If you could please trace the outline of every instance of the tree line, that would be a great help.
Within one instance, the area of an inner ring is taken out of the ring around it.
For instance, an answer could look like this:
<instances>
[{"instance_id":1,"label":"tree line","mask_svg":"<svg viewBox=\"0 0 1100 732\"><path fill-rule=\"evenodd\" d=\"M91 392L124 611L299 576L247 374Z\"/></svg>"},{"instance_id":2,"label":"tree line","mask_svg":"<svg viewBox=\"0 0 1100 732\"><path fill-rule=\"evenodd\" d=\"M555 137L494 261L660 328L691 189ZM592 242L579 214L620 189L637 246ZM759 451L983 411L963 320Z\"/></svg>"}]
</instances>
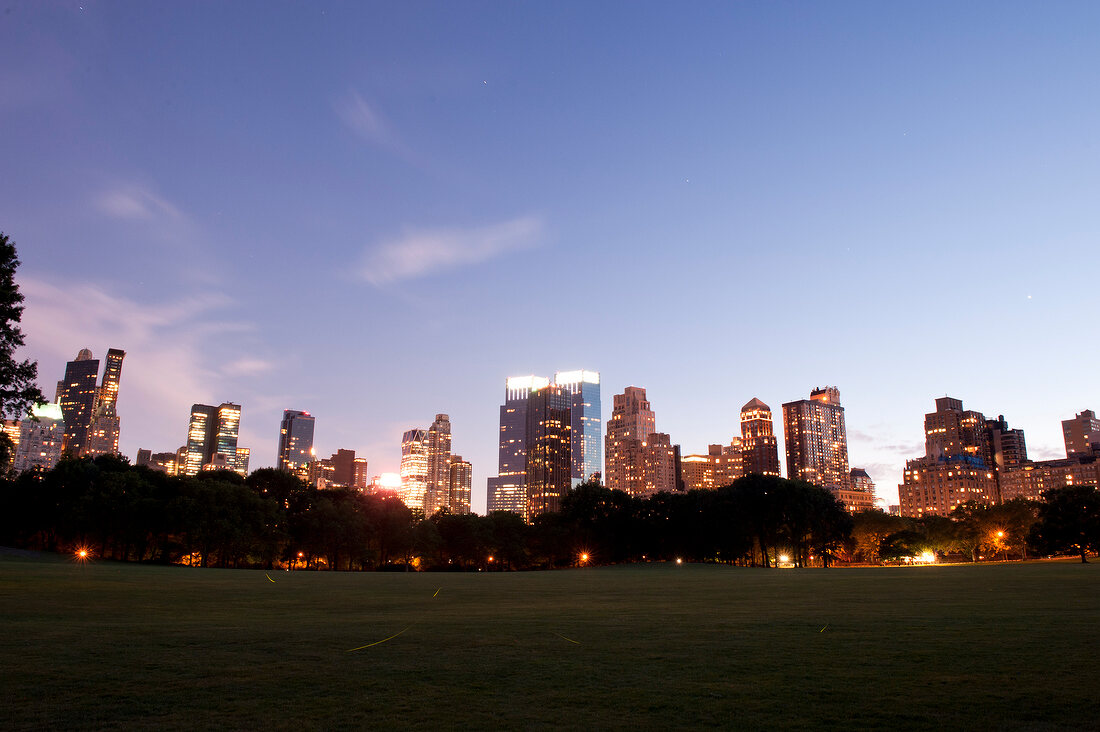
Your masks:
<instances>
[{"instance_id":1,"label":"tree line","mask_svg":"<svg viewBox=\"0 0 1100 732\"><path fill-rule=\"evenodd\" d=\"M118 455L63 460L51 471L32 471L0 481L0 544L56 552L87 551L91 556L125 561L193 564L197 566L354 570L510 570L647 561L717 562L747 566L828 566L837 562L879 564L932 554L938 559L1005 559L1067 551L1085 556L1100 549L1100 496L1094 488L1070 488L1050 492L1043 502L1010 501L996 506L963 505L950 517L901 518L874 511L850 516L828 491L804 482L751 474L717 490L698 490L640 498L593 483L580 484L563 500L561 512L541 515L529 525L518 515L500 511L487 516L441 513L426 517L395 498L342 489L320 490L287 473L265 467L245 478L228 471L212 471L193 476L173 476L130 464Z\"/></svg>"}]
</instances>

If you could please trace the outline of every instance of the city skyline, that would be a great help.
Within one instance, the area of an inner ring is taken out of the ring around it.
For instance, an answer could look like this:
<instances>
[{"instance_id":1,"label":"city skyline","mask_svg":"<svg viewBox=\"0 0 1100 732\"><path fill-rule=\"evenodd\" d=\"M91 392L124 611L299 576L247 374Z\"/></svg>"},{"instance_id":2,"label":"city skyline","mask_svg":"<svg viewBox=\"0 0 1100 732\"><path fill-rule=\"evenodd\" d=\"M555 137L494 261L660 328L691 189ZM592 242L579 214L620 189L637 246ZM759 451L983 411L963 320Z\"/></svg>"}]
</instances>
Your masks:
<instances>
[{"instance_id":1,"label":"city skyline","mask_svg":"<svg viewBox=\"0 0 1100 732\"><path fill-rule=\"evenodd\" d=\"M27 347L47 396L78 349L117 346L128 352L117 405L123 454L179 448L191 404L241 403L240 444L252 446L251 467L274 465L281 412L300 408L317 417L317 454L351 447L371 461L371 473L397 472L402 432L440 412L462 427L461 454L471 463L474 510L484 511L486 478L497 474L500 379L560 365L599 369L604 397L638 385L660 409L660 429L689 456L739 436L738 409L753 396L775 408L826 382L843 391L850 465L864 468L891 504L906 461L924 453L920 419L931 399L948 393L1025 431L1029 458L1062 457L1061 423L1093 405L1085 381L1066 377L1029 338L1073 345L1075 361L1095 361L1100 347L1079 333L1096 300L1088 263L1095 261L1099 102L1090 94L1100 8L1082 2L1043 9L1007 1L990 12L938 2L918 6L632 5L476 6L226 7L14 6L0 32L11 59L0 79L5 98L0 146L9 174L0 184L0 226L18 245ZM991 332L981 311L993 308L1012 333ZM960 336L971 344L966 357L950 354Z\"/></svg>"}]
</instances>

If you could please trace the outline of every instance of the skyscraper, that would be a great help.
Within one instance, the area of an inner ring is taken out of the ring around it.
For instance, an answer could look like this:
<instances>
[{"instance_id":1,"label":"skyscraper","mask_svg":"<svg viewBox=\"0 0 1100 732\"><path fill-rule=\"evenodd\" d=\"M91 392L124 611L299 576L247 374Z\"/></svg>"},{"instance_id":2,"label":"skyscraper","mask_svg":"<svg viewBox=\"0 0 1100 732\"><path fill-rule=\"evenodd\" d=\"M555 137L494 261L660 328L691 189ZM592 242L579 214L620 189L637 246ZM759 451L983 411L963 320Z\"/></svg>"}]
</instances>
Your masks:
<instances>
[{"instance_id":1,"label":"skyscraper","mask_svg":"<svg viewBox=\"0 0 1100 732\"><path fill-rule=\"evenodd\" d=\"M1074 419L1063 420L1062 424L1067 458L1074 458L1086 455L1100 455L1100 422L1092 410L1087 409L1076 414Z\"/></svg>"},{"instance_id":2,"label":"skyscraper","mask_svg":"<svg viewBox=\"0 0 1100 732\"><path fill-rule=\"evenodd\" d=\"M94 358L90 349L85 348L81 350L73 361L67 363L64 378L57 383L56 402L61 406L65 427L64 449L74 456L82 456L87 442L88 433L94 414L97 395L97 381L99 362Z\"/></svg>"},{"instance_id":3,"label":"skyscraper","mask_svg":"<svg viewBox=\"0 0 1100 732\"><path fill-rule=\"evenodd\" d=\"M112 348L107 353L102 381L96 392L96 401L88 431L87 441L83 454L90 456L105 454L118 454L118 448L120 428L120 421L117 411L117 399L124 351Z\"/></svg>"},{"instance_id":4,"label":"skyscraper","mask_svg":"<svg viewBox=\"0 0 1100 732\"><path fill-rule=\"evenodd\" d=\"M603 472L602 440L602 410L599 372L582 370L556 372L554 383L571 394L572 482L575 486Z\"/></svg>"},{"instance_id":5,"label":"skyscraper","mask_svg":"<svg viewBox=\"0 0 1100 732\"><path fill-rule=\"evenodd\" d=\"M614 395L612 414L607 424L606 443L606 466L605 485L614 490L621 490L636 496L646 494L644 447L650 435L655 433L655 416L646 397L645 388L631 386L625 388L622 394Z\"/></svg>"},{"instance_id":6,"label":"skyscraper","mask_svg":"<svg viewBox=\"0 0 1100 732\"><path fill-rule=\"evenodd\" d=\"M429 465L428 432L423 429L412 429L405 432L402 439L402 450L400 464L400 475L401 483L400 494L405 505L412 509L424 509L428 480Z\"/></svg>"},{"instance_id":7,"label":"skyscraper","mask_svg":"<svg viewBox=\"0 0 1100 732\"><path fill-rule=\"evenodd\" d=\"M450 475L450 485L449 506L451 513L460 514L470 514L471 508L472 468L470 462L464 460L461 456L453 455L451 459L449 471Z\"/></svg>"},{"instance_id":8,"label":"skyscraper","mask_svg":"<svg viewBox=\"0 0 1100 732\"><path fill-rule=\"evenodd\" d=\"M307 412L295 410L284 410L280 430L277 463L277 468L291 473L303 479L307 478L309 462L316 457L313 444L314 438L315 418Z\"/></svg>"},{"instance_id":9,"label":"skyscraper","mask_svg":"<svg viewBox=\"0 0 1100 732\"><path fill-rule=\"evenodd\" d=\"M527 497L524 517L529 523L543 513L559 511L562 500L572 487L571 428L572 420L571 413L572 395L566 390L555 385L549 385L531 393L527 400L526 429L525 484Z\"/></svg>"},{"instance_id":10,"label":"skyscraper","mask_svg":"<svg viewBox=\"0 0 1100 732\"><path fill-rule=\"evenodd\" d=\"M232 403L223 403L217 407L209 405L197 404L192 406L189 423L185 462L181 472L186 475L196 475L200 470L224 467L244 475L248 471L248 452L246 448L238 448L237 443L241 410L239 405Z\"/></svg>"},{"instance_id":11,"label":"skyscraper","mask_svg":"<svg viewBox=\"0 0 1100 732\"><path fill-rule=\"evenodd\" d=\"M508 511L521 515L525 515L527 500L525 484L527 431L527 401L532 391L542 388L550 384L549 378L530 375L517 377L509 377L506 381L506 398L499 412L498 475L487 479L487 510L491 513L495 511Z\"/></svg>"},{"instance_id":12,"label":"skyscraper","mask_svg":"<svg viewBox=\"0 0 1100 732\"><path fill-rule=\"evenodd\" d=\"M428 430L428 469L424 508L426 514L430 515L441 509L449 509L451 446L451 426L448 414L437 414L434 421Z\"/></svg>"},{"instance_id":13,"label":"skyscraper","mask_svg":"<svg viewBox=\"0 0 1100 732\"><path fill-rule=\"evenodd\" d=\"M782 405L784 421L784 435L788 478L802 480L836 491L846 489L850 480L850 473L844 415L844 410L840 403L839 390L833 386L811 390L810 399L789 402Z\"/></svg>"},{"instance_id":14,"label":"skyscraper","mask_svg":"<svg viewBox=\"0 0 1100 732\"><path fill-rule=\"evenodd\" d=\"M780 475L777 440L774 434L770 407L755 397L741 409L741 457L743 474Z\"/></svg>"}]
</instances>

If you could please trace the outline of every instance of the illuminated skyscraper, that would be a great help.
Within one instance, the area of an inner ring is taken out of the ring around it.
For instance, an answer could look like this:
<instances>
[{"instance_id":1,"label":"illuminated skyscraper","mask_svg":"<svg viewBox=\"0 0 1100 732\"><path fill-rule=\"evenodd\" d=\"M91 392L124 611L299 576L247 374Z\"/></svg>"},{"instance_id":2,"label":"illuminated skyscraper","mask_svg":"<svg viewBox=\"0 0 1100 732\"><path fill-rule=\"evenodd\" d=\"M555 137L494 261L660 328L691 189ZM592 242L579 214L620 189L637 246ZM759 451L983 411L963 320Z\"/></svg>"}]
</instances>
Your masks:
<instances>
[{"instance_id":1,"label":"illuminated skyscraper","mask_svg":"<svg viewBox=\"0 0 1100 732\"><path fill-rule=\"evenodd\" d=\"M839 390L834 387L812 389L810 399L783 403L784 435L788 478L807 481L816 485L834 490L846 490L850 479L844 412L840 402Z\"/></svg>"},{"instance_id":2,"label":"illuminated skyscraper","mask_svg":"<svg viewBox=\"0 0 1100 732\"><path fill-rule=\"evenodd\" d=\"M450 475L450 484L449 507L452 514L470 514L471 508L472 468L470 461L466 461L460 456L454 455L451 459L449 471Z\"/></svg>"},{"instance_id":3,"label":"illuminated skyscraper","mask_svg":"<svg viewBox=\"0 0 1100 732\"><path fill-rule=\"evenodd\" d=\"M412 509L424 509L428 480L429 463L428 454L428 431L421 429L412 429L405 432L402 439L402 451L400 463L400 475L401 483L400 494L405 505Z\"/></svg>"},{"instance_id":4,"label":"illuminated skyscraper","mask_svg":"<svg viewBox=\"0 0 1100 732\"><path fill-rule=\"evenodd\" d=\"M607 424L606 445L607 458L605 483L608 488L624 491L637 497L646 493L644 448L649 436L655 433L655 416L646 397L645 388L626 387L623 394L614 395L612 414Z\"/></svg>"},{"instance_id":5,"label":"illuminated skyscraper","mask_svg":"<svg viewBox=\"0 0 1100 732\"><path fill-rule=\"evenodd\" d=\"M295 410L284 410L280 431L277 462L277 468L291 473L303 479L307 479L309 462L315 458L314 443L315 418L307 412Z\"/></svg>"},{"instance_id":6,"label":"illuminated skyscraper","mask_svg":"<svg viewBox=\"0 0 1100 732\"><path fill-rule=\"evenodd\" d=\"M243 474L247 473L249 452L244 448L238 448L237 443L241 410L238 404L224 403L216 407L210 405L196 404L192 406L188 432L186 458L181 473L187 475L197 475L201 470L222 467Z\"/></svg>"},{"instance_id":7,"label":"illuminated skyscraper","mask_svg":"<svg viewBox=\"0 0 1100 732\"><path fill-rule=\"evenodd\" d=\"M780 476L777 440L773 432L772 413L768 406L757 398L754 398L741 409L741 426L742 432L741 447L742 471L744 475L757 474Z\"/></svg>"},{"instance_id":8,"label":"illuminated skyscraper","mask_svg":"<svg viewBox=\"0 0 1100 732\"><path fill-rule=\"evenodd\" d=\"M569 392L571 396L572 482L575 486L603 472L602 440L602 409L599 371L575 370L555 373L555 384Z\"/></svg>"},{"instance_id":9,"label":"illuminated skyscraper","mask_svg":"<svg viewBox=\"0 0 1100 732\"><path fill-rule=\"evenodd\" d=\"M559 511L562 500L572 487L571 430L572 419L571 414L572 394L568 391L554 384L531 392L527 400L525 482L527 497L524 517L529 523L543 513Z\"/></svg>"},{"instance_id":10,"label":"illuminated skyscraper","mask_svg":"<svg viewBox=\"0 0 1100 732\"><path fill-rule=\"evenodd\" d=\"M88 432L87 440L83 454L89 456L105 454L118 454L118 448L120 428L120 421L117 411L117 399L124 351L111 348L107 353L102 381L97 390L96 402Z\"/></svg>"},{"instance_id":11,"label":"illuminated skyscraper","mask_svg":"<svg viewBox=\"0 0 1100 732\"><path fill-rule=\"evenodd\" d=\"M430 515L441 509L449 509L450 487L451 437L451 427L448 414L437 414L433 423L428 430L428 464L427 485L424 502L425 514Z\"/></svg>"},{"instance_id":12,"label":"illuminated skyscraper","mask_svg":"<svg viewBox=\"0 0 1100 732\"><path fill-rule=\"evenodd\" d=\"M518 377L509 377L506 381L506 396L504 404L500 408L498 455L498 475L487 480L487 510L491 513L495 511L508 511L521 515L525 515L527 499L525 485L527 431L527 401L532 391L546 387L550 382L549 378L531 375Z\"/></svg>"},{"instance_id":13,"label":"illuminated skyscraper","mask_svg":"<svg viewBox=\"0 0 1100 732\"><path fill-rule=\"evenodd\" d=\"M74 456L79 456L83 454L87 441L88 433L94 414L97 395L97 380L99 364L89 349L82 349L74 360L67 363L64 378L57 383L56 401L62 409L65 426L64 448Z\"/></svg>"}]
</instances>

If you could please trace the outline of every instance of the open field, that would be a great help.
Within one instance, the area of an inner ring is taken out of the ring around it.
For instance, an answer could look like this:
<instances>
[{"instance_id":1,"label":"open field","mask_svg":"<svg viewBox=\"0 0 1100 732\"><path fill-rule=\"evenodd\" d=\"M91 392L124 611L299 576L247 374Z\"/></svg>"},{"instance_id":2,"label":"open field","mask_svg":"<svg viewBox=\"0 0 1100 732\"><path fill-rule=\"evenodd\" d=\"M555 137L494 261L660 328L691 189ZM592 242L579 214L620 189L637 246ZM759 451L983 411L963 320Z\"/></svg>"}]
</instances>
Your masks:
<instances>
[{"instance_id":1,"label":"open field","mask_svg":"<svg viewBox=\"0 0 1100 732\"><path fill-rule=\"evenodd\" d=\"M1096 728L1100 715L1100 566L1060 563L883 569L755 570L708 566L649 565L515 574L363 574L206 570L97 563L82 566L63 559L0 555L0 728L175 728L537 727L687 727L705 725L745 728L1036 729Z\"/></svg>"}]
</instances>

